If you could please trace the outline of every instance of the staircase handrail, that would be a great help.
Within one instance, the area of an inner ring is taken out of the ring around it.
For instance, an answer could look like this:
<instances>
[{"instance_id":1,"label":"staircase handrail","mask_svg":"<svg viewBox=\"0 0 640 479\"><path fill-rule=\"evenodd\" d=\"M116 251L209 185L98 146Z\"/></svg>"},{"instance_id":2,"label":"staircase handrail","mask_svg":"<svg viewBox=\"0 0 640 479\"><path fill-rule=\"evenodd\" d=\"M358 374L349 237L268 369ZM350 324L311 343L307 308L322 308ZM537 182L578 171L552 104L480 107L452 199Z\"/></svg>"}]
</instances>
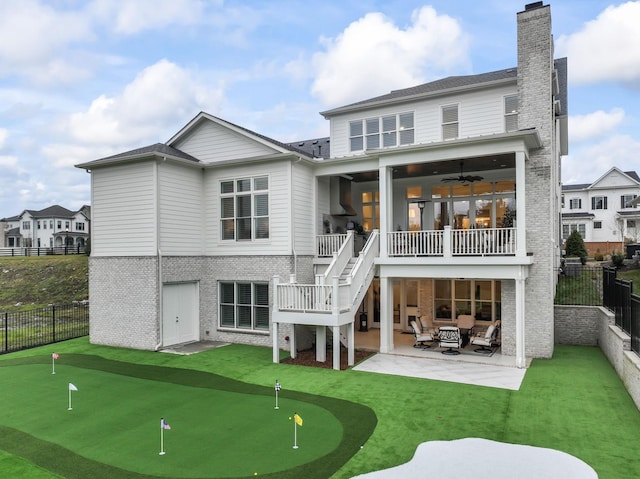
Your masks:
<instances>
[{"instance_id":1,"label":"staircase handrail","mask_svg":"<svg viewBox=\"0 0 640 479\"><path fill-rule=\"evenodd\" d=\"M320 280L325 284L330 284L330 280L335 276L340 275L349 261L353 257L354 239L354 231L350 229L347 233L346 239L342 244L338 252L334 253L333 258L323 276L320 276Z\"/></svg>"},{"instance_id":2,"label":"staircase handrail","mask_svg":"<svg viewBox=\"0 0 640 479\"><path fill-rule=\"evenodd\" d=\"M364 296L366 289L364 286L375 264L375 258L379 256L379 230L373 230L369 236L365 245L357 259L350 276L351 292L351 306L358 305Z\"/></svg>"}]
</instances>

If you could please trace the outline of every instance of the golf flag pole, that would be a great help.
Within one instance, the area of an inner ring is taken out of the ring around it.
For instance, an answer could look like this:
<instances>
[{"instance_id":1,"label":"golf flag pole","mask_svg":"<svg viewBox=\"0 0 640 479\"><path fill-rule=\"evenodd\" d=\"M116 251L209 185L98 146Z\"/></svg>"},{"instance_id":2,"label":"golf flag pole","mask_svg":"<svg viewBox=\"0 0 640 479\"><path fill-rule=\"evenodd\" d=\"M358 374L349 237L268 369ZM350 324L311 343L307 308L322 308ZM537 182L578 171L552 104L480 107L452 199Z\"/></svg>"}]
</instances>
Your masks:
<instances>
[{"instance_id":1,"label":"golf flag pole","mask_svg":"<svg viewBox=\"0 0 640 479\"><path fill-rule=\"evenodd\" d=\"M68 383L68 410L72 410L72 391L78 391L77 387L73 384L72 383Z\"/></svg>"},{"instance_id":2,"label":"golf flag pole","mask_svg":"<svg viewBox=\"0 0 640 479\"><path fill-rule=\"evenodd\" d=\"M281 386L277 379L276 378L275 387L275 405L274 409L279 409L278 402L278 394L281 389Z\"/></svg>"},{"instance_id":3,"label":"golf flag pole","mask_svg":"<svg viewBox=\"0 0 640 479\"><path fill-rule=\"evenodd\" d=\"M59 354L54 352L53 354L52 352L52 374L55 374L55 361L59 358Z\"/></svg>"},{"instance_id":4,"label":"golf flag pole","mask_svg":"<svg viewBox=\"0 0 640 479\"><path fill-rule=\"evenodd\" d=\"M297 441L297 426L302 426L303 421L301 417L296 413L295 412L293 417L294 421L294 443L293 448L296 449L298 448Z\"/></svg>"},{"instance_id":5,"label":"golf flag pole","mask_svg":"<svg viewBox=\"0 0 640 479\"><path fill-rule=\"evenodd\" d=\"M160 431L161 429L160 442L160 450L159 455L165 455L164 446L164 434L165 428L167 431L171 429L170 425L163 419L165 418L161 418L160 427L161 425Z\"/></svg>"}]
</instances>

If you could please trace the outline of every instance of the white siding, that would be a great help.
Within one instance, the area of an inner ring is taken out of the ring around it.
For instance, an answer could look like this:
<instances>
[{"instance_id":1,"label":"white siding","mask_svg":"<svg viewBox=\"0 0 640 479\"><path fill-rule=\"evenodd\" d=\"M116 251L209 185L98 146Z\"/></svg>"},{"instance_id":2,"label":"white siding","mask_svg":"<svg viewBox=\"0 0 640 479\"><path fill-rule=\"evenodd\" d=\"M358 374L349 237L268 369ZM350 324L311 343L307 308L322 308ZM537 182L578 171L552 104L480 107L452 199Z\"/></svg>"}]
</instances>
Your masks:
<instances>
[{"instance_id":1,"label":"white siding","mask_svg":"<svg viewBox=\"0 0 640 479\"><path fill-rule=\"evenodd\" d=\"M277 151L263 144L253 140L211 121L203 121L195 127L193 131L186 137L172 146L181 150L197 158L206 163L212 163L240 158L246 158L277 153Z\"/></svg>"},{"instance_id":2,"label":"white siding","mask_svg":"<svg viewBox=\"0 0 640 479\"><path fill-rule=\"evenodd\" d=\"M411 111L414 111L415 143L420 144L442 141L441 122L441 109L442 105L459 104L459 134L460 138L499 133L505 132L504 117L504 96L516 93L515 83L513 86L505 86L498 88L429 99L410 105L397 105L373 109L365 112L361 111L337 116L331 119L331 141L332 157L340 157L354 155L349 150L349 121Z\"/></svg>"},{"instance_id":3,"label":"white siding","mask_svg":"<svg viewBox=\"0 0 640 479\"><path fill-rule=\"evenodd\" d=\"M140 162L106 168L95 168L92 172L92 256L141 256L156 255L155 162Z\"/></svg>"},{"instance_id":4,"label":"white siding","mask_svg":"<svg viewBox=\"0 0 640 479\"><path fill-rule=\"evenodd\" d=\"M315 254L315 236L320 230L316 228L316 224L314 220L315 198L315 191L314 187L315 179L312 170L307 166L300 164L293 163L292 172L292 184L294 231L295 250L297 255L311 255Z\"/></svg>"},{"instance_id":5,"label":"white siding","mask_svg":"<svg viewBox=\"0 0 640 479\"><path fill-rule=\"evenodd\" d=\"M602 178L591 186L591 188L607 188L628 187L638 189L638 185L634 182L627 176L617 171L614 170L609 172L609 174Z\"/></svg>"},{"instance_id":6,"label":"white siding","mask_svg":"<svg viewBox=\"0 0 640 479\"><path fill-rule=\"evenodd\" d=\"M290 166L290 161L253 163L249 165L227 166L224 170L214 169L205 170L205 216L206 254L213 255L266 255L291 254L290 228L291 220L289 196L290 188L289 184ZM221 180L225 180L259 176L266 174L269 178L269 239L250 241L221 241L220 236L220 207L219 186Z\"/></svg>"},{"instance_id":7,"label":"white siding","mask_svg":"<svg viewBox=\"0 0 640 479\"><path fill-rule=\"evenodd\" d=\"M192 168L166 162L159 165L160 237L160 245L163 255L201 255L203 251L203 176L201 168Z\"/></svg>"}]
</instances>

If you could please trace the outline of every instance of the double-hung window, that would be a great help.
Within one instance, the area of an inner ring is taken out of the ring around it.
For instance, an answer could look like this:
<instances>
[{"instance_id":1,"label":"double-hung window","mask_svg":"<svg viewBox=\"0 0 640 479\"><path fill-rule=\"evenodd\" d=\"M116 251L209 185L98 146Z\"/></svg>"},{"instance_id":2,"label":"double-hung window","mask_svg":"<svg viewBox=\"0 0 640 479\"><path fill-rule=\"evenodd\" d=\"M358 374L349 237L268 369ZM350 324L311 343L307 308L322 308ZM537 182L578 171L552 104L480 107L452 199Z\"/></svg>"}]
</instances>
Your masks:
<instances>
[{"instance_id":1,"label":"double-hung window","mask_svg":"<svg viewBox=\"0 0 640 479\"><path fill-rule=\"evenodd\" d=\"M386 115L381 117L374 117L361 120L349 121L349 146L351 152L393 147L400 145L407 145L415 143L414 112L405 112L405 113Z\"/></svg>"},{"instance_id":2,"label":"double-hung window","mask_svg":"<svg viewBox=\"0 0 640 479\"><path fill-rule=\"evenodd\" d=\"M255 177L221 181L220 186L221 216L221 239L226 240L234 240L238 241L262 239L269 239L269 207L268 176Z\"/></svg>"},{"instance_id":3,"label":"double-hung window","mask_svg":"<svg viewBox=\"0 0 640 479\"><path fill-rule=\"evenodd\" d=\"M442 106L442 136L443 140L452 139L456 139L459 135L459 117L458 104Z\"/></svg>"},{"instance_id":4,"label":"double-hung window","mask_svg":"<svg viewBox=\"0 0 640 479\"><path fill-rule=\"evenodd\" d=\"M571 198L569 204L569 208L573 210L574 209L581 209L581 199L579 198Z\"/></svg>"},{"instance_id":5,"label":"double-hung window","mask_svg":"<svg viewBox=\"0 0 640 479\"><path fill-rule=\"evenodd\" d=\"M607 197L605 196L593 196L592 199L591 203L592 203L591 209L596 210L606 210L607 208Z\"/></svg>"},{"instance_id":6,"label":"double-hung window","mask_svg":"<svg viewBox=\"0 0 640 479\"><path fill-rule=\"evenodd\" d=\"M635 207L630 203L637 197L637 195L633 194L627 194L625 195L621 195L621 209L631 208Z\"/></svg>"},{"instance_id":7,"label":"double-hung window","mask_svg":"<svg viewBox=\"0 0 640 479\"><path fill-rule=\"evenodd\" d=\"M518 131L518 95L510 95L504 97L504 104L505 126L505 132Z\"/></svg>"},{"instance_id":8,"label":"double-hung window","mask_svg":"<svg viewBox=\"0 0 640 479\"><path fill-rule=\"evenodd\" d=\"M219 323L221 328L228 328L269 331L269 290L268 283L248 282L219 282Z\"/></svg>"}]
</instances>

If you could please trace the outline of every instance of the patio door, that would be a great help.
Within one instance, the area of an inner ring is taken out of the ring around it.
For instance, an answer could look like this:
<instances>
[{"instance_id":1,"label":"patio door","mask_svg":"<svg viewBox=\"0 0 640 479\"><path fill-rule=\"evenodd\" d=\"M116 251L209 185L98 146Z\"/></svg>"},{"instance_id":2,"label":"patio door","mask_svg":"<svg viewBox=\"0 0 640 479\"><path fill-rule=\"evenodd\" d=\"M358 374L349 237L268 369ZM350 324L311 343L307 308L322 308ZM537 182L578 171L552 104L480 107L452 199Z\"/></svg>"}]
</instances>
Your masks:
<instances>
[{"instance_id":1,"label":"patio door","mask_svg":"<svg viewBox=\"0 0 640 479\"><path fill-rule=\"evenodd\" d=\"M195 341L199 340L199 327L198 284L194 282L182 283L164 284L162 291L162 322L163 326L162 333L162 342L165 347L171 345Z\"/></svg>"}]
</instances>

